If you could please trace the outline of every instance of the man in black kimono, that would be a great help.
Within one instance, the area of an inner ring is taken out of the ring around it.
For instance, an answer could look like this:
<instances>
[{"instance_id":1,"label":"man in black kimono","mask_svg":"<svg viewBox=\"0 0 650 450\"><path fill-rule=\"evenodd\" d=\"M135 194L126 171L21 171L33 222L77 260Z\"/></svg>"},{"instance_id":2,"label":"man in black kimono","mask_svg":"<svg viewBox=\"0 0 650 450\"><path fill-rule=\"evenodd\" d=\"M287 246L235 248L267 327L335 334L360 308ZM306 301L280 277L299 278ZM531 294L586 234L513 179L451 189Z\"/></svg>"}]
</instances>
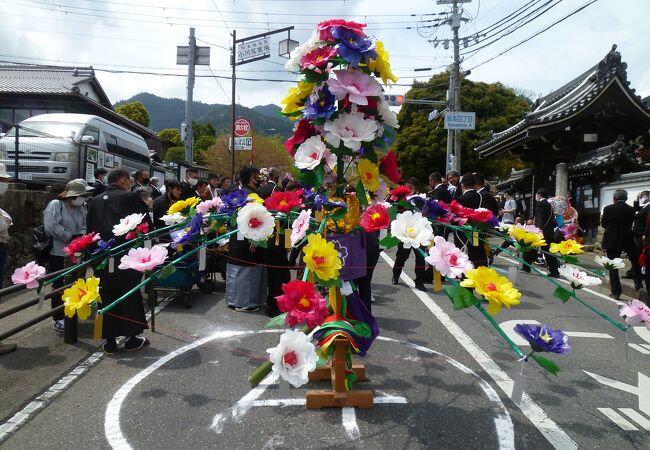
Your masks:
<instances>
[{"instance_id":1,"label":"man in black kimono","mask_svg":"<svg viewBox=\"0 0 650 450\"><path fill-rule=\"evenodd\" d=\"M474 239L468 239L463 232L455 231L455 244L460 248L465 248L470 261L474 264L475 267L484 266L489 265L484 242L478 239L478 245L473 245ZM481 207L482 198L480 194L475 191L476 179L471 173L467 173L461 178L459 190L462 188L462 194L456 199L458 203L465 207L475 209ZM478 236L480 237L484 239L484 236Z\"/></svg>"},{"instance_id":2,"label":"man in black kimono","mask_svg":"<svg viewBox=\"0 0 650 450\"><path fill-rule=\"evenodd\" d=\"M546 188L542 187L537 190L536 197L536 201L534 209L534 225L542 231L546 245L540 249L549 252L550 244L554 242L554 232L556 225L555 218L552 206L548 201L549 194ZM557 257L545 253L545 257L549 271L548 276L555 278L560 278ZM524 254L524 259L528 264L532 264L537 251L529 251ZM523 271L529 273L531 270L529 266L524 266Z\"/></svg>"},{"instance_id":3,"label":"man in black kimono","mask_svg":"<svg viewBox=\"0 0 650 450\"><path fill-rule=\"evenodd\" d=\"M107 181L109 185L103 193L95 197L89 207L87 223L88 232L97 232L105 242L114 237L117 245L125 243L125 236L115 236L112 229L123 218L131 214L145 214L143 222L148 222L151 227L147 205L141 200L139 195L131 191L132 184L128 171L122 168L115 168L109 172ZM130 351L138 350L149 342L146 338L137 336L148 328L140 291L138 290L132 294L104 315L102 336L106 341L101 347L106 354L114 354L117 350L116 337L125 336L125 350ZM108 267L101 270L95 270L95 275L100 278L100 292L102 299L102 307L107 306L119 298L139 283L142 279L142 273L134 270L119 270L115 268L114 273L109 273Z\"/></svg>"}]
</instances>

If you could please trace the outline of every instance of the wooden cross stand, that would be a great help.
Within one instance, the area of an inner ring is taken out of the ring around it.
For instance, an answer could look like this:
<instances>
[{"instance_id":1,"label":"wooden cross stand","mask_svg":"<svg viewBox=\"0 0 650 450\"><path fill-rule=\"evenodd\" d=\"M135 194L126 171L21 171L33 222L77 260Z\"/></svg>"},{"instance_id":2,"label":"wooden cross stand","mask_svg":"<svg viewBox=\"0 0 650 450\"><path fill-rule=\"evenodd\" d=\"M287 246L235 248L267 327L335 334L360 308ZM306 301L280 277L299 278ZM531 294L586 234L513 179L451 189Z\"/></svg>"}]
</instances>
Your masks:
<instances>
[{"instance_id":1,"label":"wooden cross stand","mask_svg":"<svg viewBox=\"0 0 650 450\"><path fill-rule=\"evenodd\" d=\"M342 337L337 337L334 342L334 354L331 365L315 369L309 375L309 381L331 380L333 390L309 390L306 395L306 405L308 409L319 409L325 407L346 407L373 408L373 391L367 390L348 391L345 385L346 353L350 344L348 340ZM355 373L358 381L367 381L365 365L353 365L352 369ZM334 309L336 315L340 314L341 308L341 294L339 288L330 288L336 290Z\"/></svg>"}]
</instances>

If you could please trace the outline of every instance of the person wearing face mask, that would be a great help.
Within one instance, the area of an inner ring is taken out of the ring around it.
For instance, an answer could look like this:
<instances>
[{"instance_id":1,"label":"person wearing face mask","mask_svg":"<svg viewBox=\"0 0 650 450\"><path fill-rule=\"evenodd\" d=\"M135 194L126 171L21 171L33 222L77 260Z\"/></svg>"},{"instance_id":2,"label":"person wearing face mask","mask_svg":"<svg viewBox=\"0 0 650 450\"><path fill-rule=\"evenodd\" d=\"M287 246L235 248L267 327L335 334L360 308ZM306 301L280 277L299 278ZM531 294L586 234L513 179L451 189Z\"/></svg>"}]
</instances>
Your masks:
<instances>
[{"instance_id":1,"label":"person wearing face mask","mask_svg":"<svg viewBox=\"0 0 650 450\"><path fill-rule=\"evenodd\" d=\"M165 181L165 193L157 198L153 202L153 214L154 226L157 228L162 228L167 226L160 218L165 215L172 204L181 199L182 188L180 182L173 179Z\"/></svg>"},{"instance_id":2,"label":"person wearing face mask","mask_svg":"<svg viewBox=\"0 0 650 450\"><path fill-rule=\"evenodd\" d=\"M152 176L149 182L149 186L153 200L154 200L159 197L163 194L159 188L159 181L158 177L153 177Z\"/></svg>"},{"instance_id":3,"label":"person wearing face mask","mask_svg":"<svg viewBox=\"0 0 650 450\"><path fill-rule=\"evenodd\" d=\"M94 194L97 195L103 192L106 187L105 180L107 172L106 168L99 168L94 171L94 175L95 179L93 185L94 190Z\"/></svg>"},{"instance_id":4,"label":"person wearing face mask","mask_svg":"<svg viewBox=\"0 0 650 450\"><path fill-rule=\"evenodd\" d=\"M199 174L198 169L190 167L186 169L184 181L181 182L181 187L182 191L181 196L181 200L185 200L192 197L196 197L196 187L199 181Z\"/></svg>"},{"instance_id":5,"label":"person wearing face mask","mask_svg":"<svg viewBox=\"0 0 650 450\"><path fill-rule=\"evenodd\" d=\"M546 188L540 187L536 192L534 213L533 218L533 222L535 226L542 230L546 245L540 249L548 252L550 244L554 242L554 231L556 226L555 217L552 206L548 201L549 193ZM548 276L555 278L560 278L558 267L558 261L556 257L546 253L545 256L549 271ZM529 251L524 254L523 259L530 265L535 260L536 251ZM531 270L529 266L524 266L522 270L529 274Z\"/></svg>"},{"instance_id":6,"label":"person wearing face mask","mask_svg":"<svg viewBox=\"0 0 650 450\"><path fill-rule=\"evenodd\" d=\"M79 180L72 180L66 185L66 189L55 199L50 202L45 209L43 218L44 228L47 234L52 237L52 247L50 251L49 266L49 272L59 271L64 268L67 254L63 250L66 245L74 239L86 234L86 223L87 211L85 205L88 195L87 187ZM64 331L64 313L62 311L53 315L53 326L56 331L60 332ZM51 302L52 309L62 305L61 293L51 295ZM52 283L53 290L61 287L65 283L63 278Z\"/></svg>"},{"instance_id":7,"label":"person wearing face mask","mask_svg":"<svg viewBox=\"0 0 650 450\"><path fill-rule=\"evenodd\" d=\"M133 178L135 183L132 188L132 192L133 191L138 188L144 188L148 190L150 189L149 184L150 180L148 172L143 170L139 170L134 173Z\"/></svg>"}]
</instances>

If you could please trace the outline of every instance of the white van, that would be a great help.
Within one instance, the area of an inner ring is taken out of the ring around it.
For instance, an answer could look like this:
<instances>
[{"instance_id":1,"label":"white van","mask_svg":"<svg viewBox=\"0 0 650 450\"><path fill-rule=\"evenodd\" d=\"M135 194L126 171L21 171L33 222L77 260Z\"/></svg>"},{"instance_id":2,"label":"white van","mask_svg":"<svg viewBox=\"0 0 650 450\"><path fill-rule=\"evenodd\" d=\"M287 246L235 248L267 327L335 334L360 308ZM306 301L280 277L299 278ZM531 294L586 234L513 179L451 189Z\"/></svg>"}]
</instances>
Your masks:
<instances>
[{"instance_id":1,"label":"white van","mask_svg":"<svg viewBox=\"0 0 650 450\"><path fill-rule=\"evenodd\" d=\"M21 122L18 130L19 152L18 157L19 179L39 183L63 183L76 178L84 178L91 182L94 178L94 170L102 167L108 170L121 165L130 172L137 170L150 170L150 152L144 139L139 135L98 116L82 114L58 113L33 116ZM0 160L6 167L8 173L13 176L15 160L15 140L16 132L15 127L0 139Z\"/></svg>"}]
</instances>

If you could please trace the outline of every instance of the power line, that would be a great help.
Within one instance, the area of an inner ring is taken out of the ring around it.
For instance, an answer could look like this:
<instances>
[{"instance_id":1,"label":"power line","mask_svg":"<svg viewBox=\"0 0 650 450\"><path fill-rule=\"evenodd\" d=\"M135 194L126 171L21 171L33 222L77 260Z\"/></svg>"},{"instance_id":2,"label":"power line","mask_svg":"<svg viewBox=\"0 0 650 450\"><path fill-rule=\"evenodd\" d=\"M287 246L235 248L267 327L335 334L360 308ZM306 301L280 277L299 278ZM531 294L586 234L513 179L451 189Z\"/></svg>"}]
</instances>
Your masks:
<instances>
[{"instance_id":1,"label":"power line","mask_svg":"<svg viewBox=\"0 0 650 450\"><path fill-rule=\"evenodd\" d=\"M227 29L228 33L230 33L230 29L227 22L226 21L217 4L215 0L212 0L212 1L222 20Z\"/></svg>"}]
</instances>

